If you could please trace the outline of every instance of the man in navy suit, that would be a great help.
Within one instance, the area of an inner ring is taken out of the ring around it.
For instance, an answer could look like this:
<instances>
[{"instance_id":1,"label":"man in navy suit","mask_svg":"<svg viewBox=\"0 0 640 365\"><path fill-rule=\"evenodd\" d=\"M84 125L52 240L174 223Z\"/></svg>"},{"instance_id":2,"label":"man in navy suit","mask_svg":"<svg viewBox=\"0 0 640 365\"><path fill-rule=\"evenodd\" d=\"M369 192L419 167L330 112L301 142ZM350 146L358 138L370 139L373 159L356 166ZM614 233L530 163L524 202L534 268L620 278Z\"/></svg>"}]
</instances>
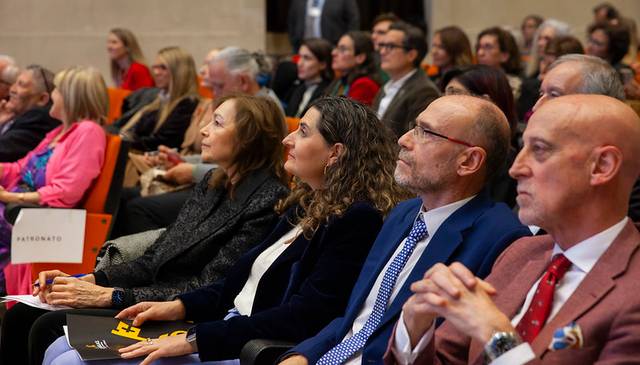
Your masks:
<instances>
[{"instance_id":1,"label":"man in navy suit","mask_svg":"<svg viewBox=\"0 0 640 365\"><path fill-rule=\"evenodd\" d=\"M390 336L403 304L411 294L409 287L414 281L421 279L426 269L439 262L446 263L461 262L481 278L488 275L495 259L513 240L530 234L505 204L491 202L484 188L495 172L500 170L508 149L510 132L506 117L496 106L483 98L457 95L443 97L434 101L416 118L416 126L399 139L400 151L395 173L396 182L416 193L420 197L402 203L390 213L372 248L353 290L344 316L334 320L318 334L300 344L285 355L282 364L360 364L381 363Z\"/></svg>"}]
</instances>

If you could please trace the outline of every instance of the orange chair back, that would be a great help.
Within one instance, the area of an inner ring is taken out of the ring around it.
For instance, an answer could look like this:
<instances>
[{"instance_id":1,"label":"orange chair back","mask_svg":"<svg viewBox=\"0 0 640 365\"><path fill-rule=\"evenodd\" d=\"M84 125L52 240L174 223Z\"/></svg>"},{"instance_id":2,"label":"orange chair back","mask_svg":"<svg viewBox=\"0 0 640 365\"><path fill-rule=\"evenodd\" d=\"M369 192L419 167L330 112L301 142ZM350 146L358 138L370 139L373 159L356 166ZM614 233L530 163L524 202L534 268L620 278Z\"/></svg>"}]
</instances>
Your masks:
<instances>
[{"instance_id":1,"label":"orange chair back","mask_svg":"<svg viewBox=\"0 0 640 365\"><path fill-rule=\"evenodd\" d=\"M209 88L205 87L201 85L201 78L199 75L197 78L198 92L200 96L204 98L212 99L214 98L213 91Z\"/></svg>"},{"instance_id":2,"label":"orange chair back","mask_svg":"<svg viewBox=\"0 0 640 365\"><path fill-rule=\"evenodd\" d=\"M121 116L121 112L122 104L124 100L131 92L130 90L121 89L117 88L108 88L109 102L109 109L106 124L109 125L113 123L117 119Z\"/></svg>"},{"instance_id":3,"label":"orange chair back","mask_svg":"<svg viewBox=\"0 0 640 365\"><path fill-rule=\"evenodd\" d=\"M87 209L87 213L105 213L105 204L107 200L116 166L121 147L122 141L120 137L116 135L107 134L107 140L104 163L100 174L88 192L82 208Z\"/></svg>"},{"instance_id":4,"label":"orange chair back","mask_svg":"<svg viewBox=\"0 0 640 365\"><path fill-rule=\"evenodd\" d=\"M100 174L88 192L82 206L87 210L82 263L77 264L57 263L33 263L31 268L34 281L40 271L58 269L69 274L86 273L92 272L95 265L97 254L110 233L112 220L119 203L123 177L127 159L128 143L122 141L118 135L107 135L107 144L105 154L105 160Z\"/></svg>"},{"instance_id":5,"label":"orange chair back","mask_svg":"<svg viewBox=\"0 0 640 365\"><path fill-rule=\"evenodd\" d=\"M300 118L290 117L285 117L288 129L288 133L292 133L294 131L298 128L300 122Z\"/></svg>"}]
</instances>

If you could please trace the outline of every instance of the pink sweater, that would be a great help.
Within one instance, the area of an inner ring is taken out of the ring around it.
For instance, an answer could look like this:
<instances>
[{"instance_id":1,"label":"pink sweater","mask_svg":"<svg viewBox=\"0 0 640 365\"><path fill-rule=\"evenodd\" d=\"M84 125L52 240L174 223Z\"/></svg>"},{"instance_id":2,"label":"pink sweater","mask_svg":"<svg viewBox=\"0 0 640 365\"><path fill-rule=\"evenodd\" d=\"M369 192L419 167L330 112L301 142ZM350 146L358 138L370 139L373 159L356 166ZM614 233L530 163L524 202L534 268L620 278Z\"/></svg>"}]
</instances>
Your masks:
<instances>
[{"instance_id":1,"label":"pink sweater","mask_svg":"<svg viewBox=\"0 0 640 365\"><path fill-rule=\"evenodd\" d=\"M73 124L70 128L58 141L49 160L46 168L45 185L36 191L40 194L40 204L55 207L75 207L81 200L95 178L99 175L104 161L106 145L106 136L104 130L95 122L87 120ZM12 163L2 163L3 169L0 184L7 190L12 189L20 180L20 175L22 168L34 154L45 149L61 131L64 126L60 126L48 133L38 146L19 161Z\"/></svg>"}]
</instances>

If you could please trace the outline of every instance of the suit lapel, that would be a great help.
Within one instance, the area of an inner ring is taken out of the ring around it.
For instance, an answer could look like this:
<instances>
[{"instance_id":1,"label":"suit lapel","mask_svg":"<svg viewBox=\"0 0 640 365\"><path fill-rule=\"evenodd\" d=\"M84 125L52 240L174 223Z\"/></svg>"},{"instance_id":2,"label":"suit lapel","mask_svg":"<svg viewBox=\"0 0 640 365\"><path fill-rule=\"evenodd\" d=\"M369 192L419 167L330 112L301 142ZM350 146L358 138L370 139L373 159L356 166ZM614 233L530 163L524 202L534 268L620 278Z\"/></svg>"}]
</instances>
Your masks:
<instances>
[{"instance_id":1,"label":"suit lapel","mask_svg":"<svg viewBox=\"0 0 640 365\"><path fill-rule=\"evenodd\" d=\"M456 211L451 216L445 220L434 234L431 240L427 246L399 292L387 310L378 329L382 328L388 321L395 320L403 305L412 293L409 287L414 282L421 279L426 271L432 266L438 262L449 263L451 256L459 246L463 239L462 232L472 226L477 217L491 204L490 200L485 191L481 193Z\"/></svg>"},{"instance_id":2,"label":"suit lapel","mask_svg":"<svg viewBox=\"0 0 640 365\"><path fill-rule=\"evenodd\" d=\"M420 75L421 70L416 70L412 76L408 78L390 102L385 112L384 118L392 113L396 108L400 106L402 100L407 91L412 88L414 83L416 82ZM384 95L382 87L380 92Z\"/></svg>"},{"instance_id":3,"label":"suit lapel","mask_svg":"<svg viewBox=\"0 0 640 365\"><path fill-rule=\"evenodd\" d=\"M356 298L351 304L346 314L347 320L343 321L350 328L353 321L358 315L376 280L399 245L409 233L418 212L422 205L418 204L412 209L407 209L404 215L393 225L399 228L394 230L386 237L378 236L378 239L383 241L379 248L375 247L369 254L369 258L365 263L361 271L362 275L357 281L352 294L352 298Z\"/></svg>"},{"instance_id":4,"label":"suit lapel","mask_svg":"<svg viewBox=\"0 0 640 365\"><path fill-rule=\"evenodd\" d=\"M578 319L601 300L615 285L614 279L624 273L634 252L638 247L638 232L630 220L622 231L600 258L592 269L556 315L545 325L540 333L533 342L532 347L538 357L546 352L554 331Z\"/></svg>"}]
</instances>

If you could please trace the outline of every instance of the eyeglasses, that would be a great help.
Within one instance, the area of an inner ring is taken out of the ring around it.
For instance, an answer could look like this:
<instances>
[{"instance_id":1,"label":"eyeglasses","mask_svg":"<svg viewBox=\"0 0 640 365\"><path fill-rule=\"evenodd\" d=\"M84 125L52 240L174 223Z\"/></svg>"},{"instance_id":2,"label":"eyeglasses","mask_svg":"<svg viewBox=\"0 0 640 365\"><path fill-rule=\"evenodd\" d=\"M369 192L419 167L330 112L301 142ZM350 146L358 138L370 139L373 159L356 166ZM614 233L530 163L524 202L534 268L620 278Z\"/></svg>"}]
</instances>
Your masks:
<instances>
[{"instance_id":1,"label":"eyeglasses","mask_svg":"<svg viewBox=\"0 0 640 365\"><path fill-rule=\"evenodd\" d=\"M476 146L467 142L457 139L450 137L444 135L425 128L421 126L416 123L413 129L413 135L417 138L423 141L427 138L428 135L432 135L440 138L445 139L451 142L469 147L474 147Z\"/></svg>"},{"instance_id":2,"label":"eyeglasses","mask_svg":"<svg viewBox=\"0 0 640 365\"><path fill-rule=\"evenodd\" d=\"M381 52L383 50L391 52L392 51L395 49L402 49L407 50L410 48L403 45L388 43L380 42L379 44L378 42L378 47Z\"/></svg>"},{"instance_id":3,"label":"eyeglasses","mask_svg":"<svg viewBox=\"0 0 640 365\"><path fill-rule=\"evenodd\" d=\"M334 48L338 51L338 52L343 54L348 53L350 53L354 51L350 48L345 46L338 46Z\"/></svg>"}]
</instances>

